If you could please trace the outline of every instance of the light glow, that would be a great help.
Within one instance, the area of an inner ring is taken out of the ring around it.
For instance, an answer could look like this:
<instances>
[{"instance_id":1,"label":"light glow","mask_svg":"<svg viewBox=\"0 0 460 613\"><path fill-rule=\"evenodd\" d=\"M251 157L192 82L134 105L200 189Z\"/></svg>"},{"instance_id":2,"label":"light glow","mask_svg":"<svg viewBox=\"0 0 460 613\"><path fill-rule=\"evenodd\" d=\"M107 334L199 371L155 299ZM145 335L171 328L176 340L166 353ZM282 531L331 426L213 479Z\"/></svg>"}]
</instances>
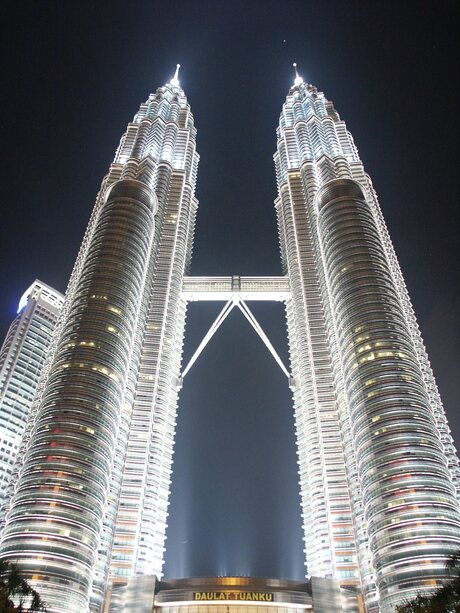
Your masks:
<instances>
[{"instance_id":1,"label":"light glow","mask_svg":"<svg viewBox=\"0 0 460 613\"><path fill-rule=\"evenodd\" d=\"M178 78L180 66L180 64L177 64L174 76L170 81L170 84L174 86L175 87L179 87L180 85L179 79Z\"/></svg>"},{"instance_id":2,"label":"light glow","mask_svg":"<svg viewBox=\"0 0 460 613\"><path fill-rule=\"evenodd\" d=\"M297 62L296 64L294 61L293 66L295 70L295 73L294 86L298 86L304 82L302 78L299 74L297 68Z\"/></svg>"}]
</instances>

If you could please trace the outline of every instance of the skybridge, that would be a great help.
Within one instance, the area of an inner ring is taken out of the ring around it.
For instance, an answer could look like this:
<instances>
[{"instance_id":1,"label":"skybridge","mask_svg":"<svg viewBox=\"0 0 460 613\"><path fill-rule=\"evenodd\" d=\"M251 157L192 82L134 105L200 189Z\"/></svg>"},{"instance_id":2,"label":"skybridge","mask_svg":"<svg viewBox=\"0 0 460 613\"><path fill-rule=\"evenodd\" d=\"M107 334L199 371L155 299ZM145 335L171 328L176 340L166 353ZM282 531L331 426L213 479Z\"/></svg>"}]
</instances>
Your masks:
<instances>
[{"instance_id":1,"label":"skybridge","mask_svg":"<svg viewBox=\"0 0 460 613\"><path fill-rule=\"evenodd\" d=\"M269 276L261 277L232 275L234 276L210 277L187 276L183 278L182 296L187 301L228 301L238 295L239 299L245 301L280 301L284 302L291 296L288 276Z\"/></svg>"}]
</instances>

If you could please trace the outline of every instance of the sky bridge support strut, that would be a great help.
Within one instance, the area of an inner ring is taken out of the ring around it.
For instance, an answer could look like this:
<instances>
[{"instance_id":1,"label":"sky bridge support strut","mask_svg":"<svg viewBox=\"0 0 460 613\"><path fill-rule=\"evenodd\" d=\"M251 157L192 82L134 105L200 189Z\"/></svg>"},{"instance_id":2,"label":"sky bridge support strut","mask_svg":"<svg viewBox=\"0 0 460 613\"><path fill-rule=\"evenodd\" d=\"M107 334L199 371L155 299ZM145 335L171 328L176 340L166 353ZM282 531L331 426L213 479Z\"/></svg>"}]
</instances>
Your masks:
<instances>
[{"instance_id":1,"label":"sky bridge support strut","mask_svg":"<svg viewBox=\"0 0 460 613\"><path fill-rule=\"evenodd\" d=\"M181 374L180 381L181 388L183 380L188 373L193 365L201 354L208 343L228 316L234 307L238 307L268 349L285 376L287 377L291 386L292 380L291 375L254 315L246 303L241 297L239 292L235 291L231 297L226 303L212 324ZM214 296L213 300L217 299Z\"/></svg>"}]
</instances>

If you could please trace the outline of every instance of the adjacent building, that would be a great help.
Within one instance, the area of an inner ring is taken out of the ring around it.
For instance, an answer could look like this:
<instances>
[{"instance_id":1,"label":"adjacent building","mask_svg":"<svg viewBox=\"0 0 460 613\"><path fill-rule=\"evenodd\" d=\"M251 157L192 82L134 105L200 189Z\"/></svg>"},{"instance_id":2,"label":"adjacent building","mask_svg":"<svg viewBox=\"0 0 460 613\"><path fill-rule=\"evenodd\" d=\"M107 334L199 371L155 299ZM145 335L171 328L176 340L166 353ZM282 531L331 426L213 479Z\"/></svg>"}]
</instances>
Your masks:
<instances>
[{"instance_id":1,"label":"adjacent building","mask_svg":"<svg viewBox=\"0 0 460 613\"><path fill-rule=\"evenodd\" d=\"M37 279L23 294L18 304L17 315L11 324L0 352L0 526L3 522L3 509L6 503L13 467L24 432L55 327L64 298L62 294Z\"/></svg>"},{"instance_id":2,"label":"adjacent building","mask_svg":"<svg viewBox=\"0 0 460 613\"><path fill-rule=\"evenodd\" d=\"M445 562L460 546L459 463L416 321L376 196L349 132L330 101L298 75L284 103L277 132L276 171L279 195L276 201L284 277L189 277L197 201L194 194L198 162L193 115L176 73L169 83L150 95L128 126L102 185L73 271L43 381L32 410L20 455L18 477L2 537L0 555L18 560L52 613L98 612L146 585L162 572L178 392L189 366L181 373L181 357L188 300L223 300L226 304L204 340L205 344L235 305L248 318L285 373L293 391L307 574L313 588L285 586L287 591L299 591L303 609L348 611L354 598L362 610L386 613L419 590L431 590L446 577ZM262 299L283 301L286 305L291 365L288 372L245 302ZM166 607L169 585L159 584L166 600L156 598L155 607ZM146 611L154 606L146 592Z\"/></svg>"}]
</instances>

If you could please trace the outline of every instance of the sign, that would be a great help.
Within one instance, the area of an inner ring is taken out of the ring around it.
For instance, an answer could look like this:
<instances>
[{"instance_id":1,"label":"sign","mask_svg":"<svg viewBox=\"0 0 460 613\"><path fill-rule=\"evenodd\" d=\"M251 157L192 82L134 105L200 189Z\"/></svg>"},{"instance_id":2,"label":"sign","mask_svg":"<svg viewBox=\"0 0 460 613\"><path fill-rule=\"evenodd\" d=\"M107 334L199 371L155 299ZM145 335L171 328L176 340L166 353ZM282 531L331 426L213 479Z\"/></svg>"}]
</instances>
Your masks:
<instances>
[{"instance_id":1,"label":"sign","mask_svg":"<svg viewBox=\"0 0 460 613\"><path fill-rule=\"evenodd\" d=\"M218 591L216 592L193 592L193 600L198 601L248 601L269 602L273 602L274 598L274 593L256 592L228 591Z\"/></svg>"}]
</instances>

